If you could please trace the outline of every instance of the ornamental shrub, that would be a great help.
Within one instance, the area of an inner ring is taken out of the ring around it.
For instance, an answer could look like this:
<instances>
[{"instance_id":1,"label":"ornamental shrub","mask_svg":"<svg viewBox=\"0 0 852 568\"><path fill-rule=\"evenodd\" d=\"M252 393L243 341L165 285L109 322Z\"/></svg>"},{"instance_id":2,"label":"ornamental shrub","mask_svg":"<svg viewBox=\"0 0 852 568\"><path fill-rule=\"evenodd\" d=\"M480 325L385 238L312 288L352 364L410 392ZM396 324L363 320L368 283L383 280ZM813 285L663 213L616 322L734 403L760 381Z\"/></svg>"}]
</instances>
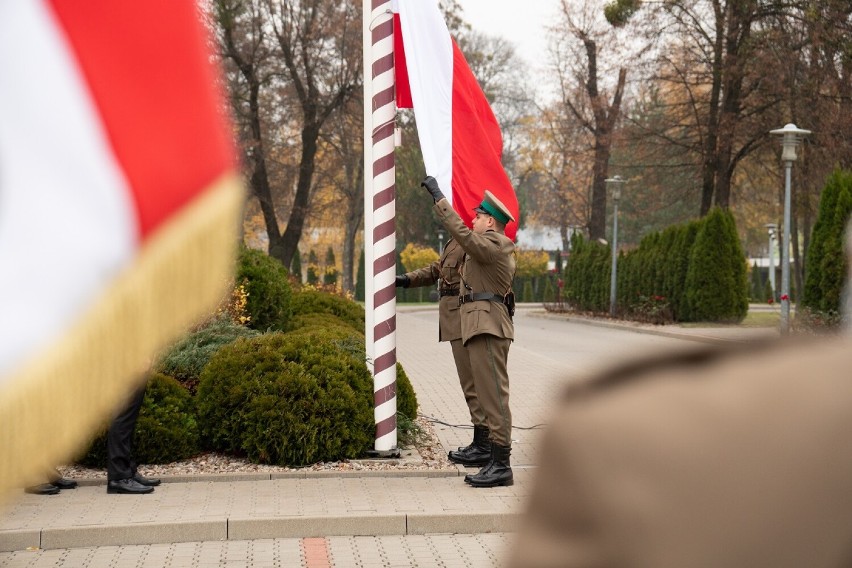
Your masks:
<instances>
[{"instance_id":1,"label":"ornamental shrub","mask_svg":"<svg viewBox=\"0 0 852 568\"><path fill-rule=\"evenodd\" d=\"M201 372L214 353L223 346L241 337L248 337L258 335L258 331L237 324L226 317L219 317L211 320L203 327L189 334L168 349L165 354L156 365L155 369L159 372L174 378L188 390L190 394L195 395Z\"/></svg>"},{"instance_id":2,"label":"ornamental shrub","mask_svg":"<svg viewBox=\"0 0 852 568\"><path fill-rule=\"evenodd\" d=\"M244 455L253 462L293 466L358 457L371 446L374 435L372 379L363 359L363 346L360 357L340 341L338 332L315 331L286 334L270 333L255 337L239 339L219 350L202 372L197 401L204 440L214 449Z\"/></svg>"},{"instance_id":3,"label":"ornamental shrub","mask_svg":"<svg viewBox=\"0 0 852 568\"><path fill-rule=\"evenodd\" d=\"M238 260L236 282L244 285L248 293L247 308L251 318L249 326L254 329L262 331L271 330L286 330L291 314L291 300L292 292L287 271L278 260L261 251L243 247Z\"/></svg>"},{"instance_id":4,"label":"ornamental shrub","mask_svg":"<svg viewBox=\"0 0 852 568\"><path fill-rule=\"evenodd\" d=\"M401 414L413 422L417 418L418 404L415 392L409 378L401 365L398 361L396 365L397 381L397 388L396 392L397 400L397 413Z\"/></svg>"},{"instance_id":5,"label":"ornamental shrub","mask_svg":"<svg viewBox=\"0 0 852 568\"><path fill-rule=\"evenodd\" d=\"M837 169L833 172L827 181L822 193L819 210L807 256L804 290L801 305L811 311L823 312L827 315L839 313L841 309L842 290L847 271L847 263L844 251L844 238L847 222L852 211L852 172ZM822 317L811 317L815 321L834 321L840 318Z\"/></svg>"},{"instance_id":6,"label":"ornamental shrub","mask_svg":"<svg viewBox=\"0 0 852 568\"><path fill-rule=\"evenodd\" d=\"M194 411L192 397L175 379L160 373L155 373L149 380L134 433L133 454L138 463L157 464L168 463L190 458L200 452L199 425ZM79 462L90 467L106 467L107 458L106 441L107 424L101 430Z\"/></svg>"},{"instance_id":7,"label":"ornamental shrub","mask_svg":"<svg viewBox=\"0 0 852 568\"><path fill-rule=\"evenodd\" d=\"M739 322L744 318L748 310L746 262L731 213L715 207L703 220L692 248L686 282L687 295L691 320L713 322Z\"/></svg>"},{"instance_id":8,"label":"ornamental shrub","mask_svg":"<svg viewBox=\"0 0 852 568\"><path fill-rule=\"evenodd\" d=\"M325 313L338 317L353 329L363 333L365 322L365 314L363 306L353 301L338 295L309 288L304 288L292 296L292 317L308 314Z\"/></svg>"}]
</instances>

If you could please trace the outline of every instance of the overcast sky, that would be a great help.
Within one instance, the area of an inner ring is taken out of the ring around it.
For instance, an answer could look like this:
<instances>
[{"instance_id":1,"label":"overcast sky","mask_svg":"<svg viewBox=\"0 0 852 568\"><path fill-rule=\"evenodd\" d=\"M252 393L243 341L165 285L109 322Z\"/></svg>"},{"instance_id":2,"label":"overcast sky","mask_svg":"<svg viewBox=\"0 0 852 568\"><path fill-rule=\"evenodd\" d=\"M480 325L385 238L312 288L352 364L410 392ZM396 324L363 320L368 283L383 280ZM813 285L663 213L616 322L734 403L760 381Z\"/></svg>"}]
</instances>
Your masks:
<instances>
[{"instance_id":1,"label":"overcast sky","mask_svg":"<svg viewBox=\"0 0 852 568\"><path fill-rule=\"evenodd\" d=\"M546 63L547 40L545 26L553 19L558 7L558 0L528 0L521 2L506 0L457 0L462 7L465 20L476 30L485 34L502 36L514 44L520 56L533 66L539 69Z\"/></svg>"}]
</instances>

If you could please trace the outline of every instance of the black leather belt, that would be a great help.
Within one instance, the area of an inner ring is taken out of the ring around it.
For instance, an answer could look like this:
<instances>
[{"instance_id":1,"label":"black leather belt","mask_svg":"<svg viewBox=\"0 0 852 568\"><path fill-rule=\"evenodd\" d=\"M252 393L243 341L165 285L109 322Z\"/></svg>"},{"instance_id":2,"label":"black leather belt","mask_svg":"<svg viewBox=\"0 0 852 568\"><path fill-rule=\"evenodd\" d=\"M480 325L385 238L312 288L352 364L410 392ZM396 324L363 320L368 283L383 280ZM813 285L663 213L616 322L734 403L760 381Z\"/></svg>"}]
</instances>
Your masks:
<instances>
[{"instance_id":1,"label":"black leather belt","mask_svg":"<svg viewBox=\"0 0 852 568\"><path fill-rule=\"evenodd\" d=\"M482 292L480 293L476 293L466 294L459 297L459 305L469 302L476 301L481 301L485 300L492 301L499 303L503 303L503 296L502 296L488 292Z\"/></svg>"},{"instance_id":2,"label":"black leather belt","mask_svg":"<svg viewBox=\"0 0 852 568\"><path fill-rule=\"evenodd\" d=\"M453 288L449 289L440 289L439 293L440 297L451 296L458 296L459 292L459 288Z\"/></svg>"}]
</instances>

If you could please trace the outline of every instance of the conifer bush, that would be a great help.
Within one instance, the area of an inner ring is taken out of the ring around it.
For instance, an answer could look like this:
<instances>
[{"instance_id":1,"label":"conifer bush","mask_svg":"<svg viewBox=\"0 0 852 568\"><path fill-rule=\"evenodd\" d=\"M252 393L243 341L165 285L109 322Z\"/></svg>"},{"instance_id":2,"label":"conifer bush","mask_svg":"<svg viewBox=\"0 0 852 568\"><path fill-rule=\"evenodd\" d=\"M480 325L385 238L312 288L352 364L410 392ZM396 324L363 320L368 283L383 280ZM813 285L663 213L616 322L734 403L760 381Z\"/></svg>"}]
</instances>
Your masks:
<instances>
[{"instance_id":1,"label":"conifer bush","mask_svg":"<svg viewBox=\"0 0 852 568\"><path fill-rule=\"evenodd\" d=\"M833 316L840 313L842 292L848 267L844 250L844 238L846 227L852 208L852 172L838 169L833 172L827 181L822 193L819 210L807 256L804 292L801 305L811 312L822 312L821 317L811 313L810 318L815 321L836 322L841 318Z\"/></svg>"},{"instance_id":2,"label":"conifer bush","mask_svg":"<svg viewBox=\"0 0 852 568\"><path fill-rule=\"evenodd\" d=\"M199 426L195 412L192 398L187 390L173 378L160 373L154 373L148 383L134 433L133 453L137 463L152 464L163 464L190 458L200 452ZM90 467L106 467L107 458L106 441L108 424L103 427L79 462Z\"/></svg>"},{"instance_id":3,"label":"conifer bush","mask_svg":"<svg viewBox=\"0 0 852 568\"><path fill-rule=\"evenodd\" d=\"M691 319L696 321L739 323L745 316L748 310L747 287L747 265L731 214L715 207L703 220L691 252L686 282L686 287Z\"/></svg>"},{"instance_id":4,"label":"conifer bush","mask_svg":"<svg viewBox=\"0 0 852 568\"><path fill-rule=\"evenodd\" d=\"M303 289L292 296L292 317L308 314L324 313L332 315L338 318L354 329L363 333L365 322L365 314L363 306L351 300L335 294L307 288Z\"/></svg>"},{"instance_id":5,"label":"conifer bush","mask_svg":"<svg viewBox=\"0 0 852 568\"><path fill-rule=\"evenodd\" d=\"M293 466L358 457L370 447L374 434L372 379L363 358L341 344L338 333L317 331L312 333L269 333L256 337L240 339L220 349L202 372L197 401L204 440L214 449L244 455L253 462Z\"/></svg>"},{"instance_id":6,"label":"conifer bush","mask_svg":"<svg viewBox=\"0 0 852 568\"><path fill-rule=\"evenodd\" d=\"M291 301L292 291L287 270L278 260L261 251L243 247L238 258L236 281L244 285L247 292L247 309L250 315L249 327L261 331L272 330L286 330L291 314Z\"/></svg>"},{"instance_id":7,"label":"conifer bush","mask_svg":"<svg viewBox=\"0 0 852 568\"><path fill-rule=\"evenodd\" d=\"M241 337L248 337L258 335L258 331L237 324L226 317L218 317L211 320L201 328L189 334L168 349L156 366L157 371L174 378L180 383L192 394L196 392L201 372L214 353L223 346Z\"/></svg>"}]
</instances>

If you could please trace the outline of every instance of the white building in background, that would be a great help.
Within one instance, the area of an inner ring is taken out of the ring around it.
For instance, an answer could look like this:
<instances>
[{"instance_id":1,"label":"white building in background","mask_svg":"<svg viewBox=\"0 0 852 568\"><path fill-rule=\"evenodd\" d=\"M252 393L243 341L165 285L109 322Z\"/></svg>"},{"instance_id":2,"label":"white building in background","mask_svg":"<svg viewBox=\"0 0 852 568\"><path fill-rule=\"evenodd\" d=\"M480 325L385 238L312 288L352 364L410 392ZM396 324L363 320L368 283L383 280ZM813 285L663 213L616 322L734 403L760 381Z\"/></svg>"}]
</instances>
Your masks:
<instances>
[{"instance_id":1,"label":"white building in background","mask_svg":"<svg viewBox=\"0 0 852 568\"><path fill-rule=\"evenodd\" d=\"M538 250L553 251L562 250L562 241L558 227L535 226L529 227L530 226L517 230L516 245L520 248L526 250Z\"/></svg>"},{"instance_id":2,"label":"white building in background","mask_svg":"<svg viewBox=\"0 0 852 568\"><path fill-rule=\"evenodd\" d=\"M529 226L518 230L516 240L516 244L519 249L535 251L542 250L552 253L561 252L564 258L568 251L563 251L563 244L558 227L544 226ZM551 254L551 258L548 262L548 269L551 270L555 268L555 254ZM569 228L569 239L576 229Z\"/></svg>"}]
</instances>

